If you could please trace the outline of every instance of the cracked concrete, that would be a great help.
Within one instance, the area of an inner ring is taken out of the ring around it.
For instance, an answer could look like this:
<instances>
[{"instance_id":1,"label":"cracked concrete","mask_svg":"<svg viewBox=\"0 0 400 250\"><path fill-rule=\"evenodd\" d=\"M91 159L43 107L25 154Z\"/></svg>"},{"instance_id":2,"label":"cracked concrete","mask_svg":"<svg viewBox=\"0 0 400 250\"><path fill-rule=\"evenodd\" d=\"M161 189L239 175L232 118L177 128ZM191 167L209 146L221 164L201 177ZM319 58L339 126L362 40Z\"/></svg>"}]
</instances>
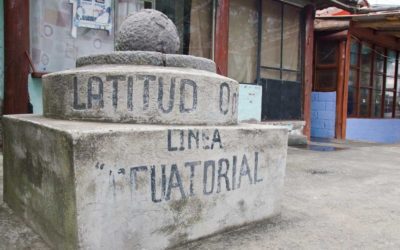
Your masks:
<instances>
[{"instance_id":1,"label":"cracked concrete","mask_svg":"<svg viewBox=\"0 0 400 250\"><path fill-rule=\"evenodd\" d=\"M245 227L183 246L179 249L337 249L400 249L400 145L381 145L352 143L341 144L335 143L331 145L349 149L330 152L319 152L296 148L290 148L288 154L288 163L282 214L274 219ZM1 200L0 203L0 249L48 249L37 235L24 225L22 221L15 217ZM2 189L0 195L2 200Z\"/></svg>"}]
</instances>

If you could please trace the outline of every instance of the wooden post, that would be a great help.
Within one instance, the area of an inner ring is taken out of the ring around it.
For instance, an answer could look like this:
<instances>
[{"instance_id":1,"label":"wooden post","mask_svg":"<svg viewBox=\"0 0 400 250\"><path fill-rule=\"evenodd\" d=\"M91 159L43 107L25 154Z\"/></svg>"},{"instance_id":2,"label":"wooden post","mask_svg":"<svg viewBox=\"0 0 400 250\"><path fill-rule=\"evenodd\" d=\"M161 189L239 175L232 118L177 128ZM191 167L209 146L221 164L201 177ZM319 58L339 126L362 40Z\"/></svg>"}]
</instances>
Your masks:
<instances>
[{"instance_id":1,"label":"wooden post","mask_svg":"<svg viewBox=\"0 0 400 250\"><path fill-rule=\"evenodd\" d=\"M229 33L229 0L218 0L217 3L216 18L215 41L215 54L214 56L217 67L217 73L223 75L227 76L228 72L228 55Z\"/></svg>"},{"instance_id":2,"label":"wooden post","mask_svg":"<svg viewBox=\"0 0 400 250\"><path fill-rule=\"evenodd\" d=\"M351 43L351 32L348 32L347 39L346 38L345 52L344 73L343 86L343 90L342 121L342 125L340 133L341 133L340 139L346 139L347 116L348 108L348 84L350 71Z\"/></svg>"},{"instance_id":3,"label":"wooden post","mask_svg":"<svg viewBox=\"0 0 400 250\"><path fill-rule=\"evenodd\" d=\"M336 119L335 130L336 138L338 139L342 139L342 128L344 124L343 116L344 96L345 89L344 88L345 63L346 57L346 41L340 41L339 48L338 74L337 83L337 89L336 94L337 92L336 103Z\"/></svg>"},{"instance_id":4,"label":"wooden post","mask_svg":"<svg viewBox=\"0 0 400 250\"><path fill-rule=\"evenodd\" d=\"M305 7L305 44L304 53L305 57L304 58L304 88L303 105L304 119L306 123L303 132L310 140L311 132L311 97L313 81L313 66L314 44L314 21L315 13L314 6L309 5Z\"/></svg>"},{"instance_id":5,"label":"wooden post","mask_svg":"<svg viewBox=\"0 0 400 250\"><path fill-rule=\"evenodd\" d=\"M4 114L10 114L27 113L29 100L28 89L29 62L24 52L29 51L29 1L25 0L8 0L4 2L4 15L5 23L4 27L5 41L5 72Z\"/></svg>"}]
</instances>

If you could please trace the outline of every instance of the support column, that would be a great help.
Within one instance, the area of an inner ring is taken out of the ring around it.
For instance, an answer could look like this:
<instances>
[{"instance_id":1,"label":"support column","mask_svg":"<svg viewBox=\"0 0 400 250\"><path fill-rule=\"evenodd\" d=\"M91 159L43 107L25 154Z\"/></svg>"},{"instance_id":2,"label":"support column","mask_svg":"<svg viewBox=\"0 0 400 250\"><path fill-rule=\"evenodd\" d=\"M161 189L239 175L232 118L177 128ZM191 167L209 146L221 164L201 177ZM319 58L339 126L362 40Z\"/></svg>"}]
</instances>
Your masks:
<instances>
[{"instance_id":1,"label":"support column","mask_svg":"<svg viewBox=\"0 0 400 250\"><path fill-rule=\"evenodd\" d=\"M305 41L304 56L305 54L304 61L304 88L303 105L304 119L306 123L303 132L310 140L311 132L311 97L313 81L313 58L314 52L313 54L314 46L314 23L315 11L314 6L310 5L305 7Z\"/></svg>"},{"instance_id":2,"label":"support column","mask_svg":"<svg viewBox=\"0 0 400 250\"><path fill-rule=\"evenodd\" d=\"M336 115L335 130L335 134L337 139L342 139L342 128L344 125L343 109L344 105L344 91L345 93L344 84L345 63L346 47L346 41L344 40L345 41L340 41L339 48L338 74L337 85L337 89L336 94L337 92L336 103Z\"/></svg>"},{"instance_id":3,"label":"support column","mask_svg":"<svg viewBox=\"0 0 400 250\"><path fill-rule=\"evenodd\" d=\"M349 77L351 49L351 34L350 30L347 34L347 38L343 46L345 47L344 56L343 80L341 84L343 85L342 97L341 118L342 123L341 124L340 130L337 130L337 138L340 139L346 139L347 114L348 104L348 85Z\"/></svg>"},{"instance_id":4,"label":"support column","mask_svg":"<svg viewBox=\"0 0 400 250\"><path fill-rule=\"evenodd\" d=\"M215 41L215 60L217 67L217 73L223 75L227 76L228 72L228 55L229 33L229 0L218 0L217 3L216 18Z\"/></svg>"},{"instance_id":5,"label":"support column","mask_svg":"<svg viewBox=\"0 0 400 250\"><path fill-rule=\"evenodd\" d=\"M28 85L29 63L24 52L29 51L29 1L23 0L8 0L4 2L4 18L5 22L4 26L5 42L5 75L4 79L5 83L4 98L4 114L9 114L28 113Z\"/></svg>"}]
</instances>

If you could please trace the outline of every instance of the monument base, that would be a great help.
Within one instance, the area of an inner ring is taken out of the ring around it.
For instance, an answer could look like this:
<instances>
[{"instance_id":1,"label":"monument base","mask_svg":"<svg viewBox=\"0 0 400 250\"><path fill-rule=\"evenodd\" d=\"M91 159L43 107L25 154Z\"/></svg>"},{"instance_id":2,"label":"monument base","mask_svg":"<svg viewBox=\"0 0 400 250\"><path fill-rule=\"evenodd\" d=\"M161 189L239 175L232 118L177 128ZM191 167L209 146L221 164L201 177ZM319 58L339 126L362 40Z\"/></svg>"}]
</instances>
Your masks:
<instances>
[{"instance_id":1,"label":"monument base","mask_svg":"<svg viewBox=\"0 0 400 250\"><path fill-rule=\"evenodd\" d=\"M4 199L11 208L22 217L53 247L60 249L160 249L174 246L234 227L268 218L279 213L282 194L286 160L288 133L286 129L267 125L248 124L235 126L185 126L139 125L68 121L55 120L33 115L3 116L4 142Z\"/></svg>"}]
</instances>

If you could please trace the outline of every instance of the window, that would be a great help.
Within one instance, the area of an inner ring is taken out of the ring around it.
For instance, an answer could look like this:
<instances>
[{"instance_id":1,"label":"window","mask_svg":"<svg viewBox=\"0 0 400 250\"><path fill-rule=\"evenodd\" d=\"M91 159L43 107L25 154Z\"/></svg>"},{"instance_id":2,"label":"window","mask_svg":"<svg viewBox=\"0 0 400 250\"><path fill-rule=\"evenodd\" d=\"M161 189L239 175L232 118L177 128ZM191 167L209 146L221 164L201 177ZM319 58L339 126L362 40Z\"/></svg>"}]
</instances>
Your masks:
<instances>
[{"instance_id":1,"label":"window","mask_svg":"<svg viewBox=\"0 0 400 250\"><path fill-rule=\"evenodd\" d=\"M242 83L251 83L256 82L259 78L280 80L285 81L301 81L301 31L300 27L301 21L301 8L300 8L274 0L263 0L261 9L259 0L230 0L230 6L229 21L228 76ZM260 53L258 55L258 49L260 49ZM260 64L258 69L258 59Z\"/></svg>"},{"instance_id":2,"label":"window","mask_svg":"<svg viewBox=\"0 0 400 250\"><path fill-rule=\"evenodd\" d=\"M256 77L257 59L258 35L258 17L257 0L250 0L246 1L238 0L230 0L229 27L229 36L228 59L228 77L232 78L240 82L249 83L255 82Z\"/></svg>"},{"instance_id":3,"label":"window","mask_svg":"<svg viewBox=\"0 0 400 250\"><path fill-rule=\"evenodd\" d=\"M336 91L337 85L338 61L338 45L339 45L337 41L324 41L320 40L316 46L316 70L314 90L319 91Z\"/></svg>"},{"instance_id":4,"label":"window","mask_svg":"<svg viewBox=\"0 0 400 250\"><path fill-rule=\"evenodd\" d=\"M168 16L173 21L177 28L180 38L181 46L177 54L186 54L208 58L212 58L212 31L213 17L212 19L213 11L213 0L155 0L155 8Z\"/></svg>"},{"instance_id":5,"label":"window","mask_svg":"<svg viewBox=\"0 0 400 250\"><path fill-rule=\"evenodd\" d=\"M394 101L395 96L396 98L395 79L396 59L397 55L395 51L389 50L388 51L387 55L386 72L385 95L384 100L384 117L389 118L395 117L394 110L395 112Z\"/></svg>"},{"instance_id":6,"label":"window","mask_svg":"<svg viewBox=\"0 0 400 250\"><path fill-rule=\"evenodd\" d=\"M386 57L384 49L380 47L374 46L373 59L374 57L373 74L372 82L371 86L372 90L371 95L372 93L371 100L371 117L378 118L382 116L382 93L384 85L385 69L385 57Z\"/></svg>"},{"instance_id":7,"label":"window","mask_svg":"<svg viewBox=\"0 0 400 250\"><path fill-rule=\"evenodd\" d=\"M358 110L358 101L357 103L359 93L358 88L359 77L360 67L359 68L360 62L360 56L361 50L360 52L361 47L359 43L352 41L350 51L350 67L349 71L348 92L348 115L350 116L354 116L357 114Z\"/></svg>"},{"instance_id":8,"label":"window","mask_svg":"<svg viewBox=\"0 0 400 250\"><path fill-rule=\"evenodd\" d=\"M350 63L348 86L348 117L355 117L378 118L385 118L400 117L400 108L398 98L399 84L395 83L399 81L396 75L398 64L397 58L399 54L395 51L391 50L375 45L364 42L359 42L353 39L351 42Z\"/></svg>"},{"instance_id":9,"label":"window","mask_svg":"<svg viewBox=\"0 0 400 250\"><path fill-rule=\"evenodd\" d=\"M262 13L262 25L260 74L261 78L282 80L287 81L301 81L301 48L301 34L300 30L301 18L301 9L278 1L269 0L267 1L263 1Z\"/></svg>"},{"instance_id":10,"label":"window","mask_svg":"<svg viewBox=\"0 0 400 250\"><path fill-rule=\"evenodd\" d=\"M398 52L397 55L397 75L397 81L395 89L396 89L395 107L395 116L396 118L400 118L400 56Z\"/></svg>"}]
</instances>

